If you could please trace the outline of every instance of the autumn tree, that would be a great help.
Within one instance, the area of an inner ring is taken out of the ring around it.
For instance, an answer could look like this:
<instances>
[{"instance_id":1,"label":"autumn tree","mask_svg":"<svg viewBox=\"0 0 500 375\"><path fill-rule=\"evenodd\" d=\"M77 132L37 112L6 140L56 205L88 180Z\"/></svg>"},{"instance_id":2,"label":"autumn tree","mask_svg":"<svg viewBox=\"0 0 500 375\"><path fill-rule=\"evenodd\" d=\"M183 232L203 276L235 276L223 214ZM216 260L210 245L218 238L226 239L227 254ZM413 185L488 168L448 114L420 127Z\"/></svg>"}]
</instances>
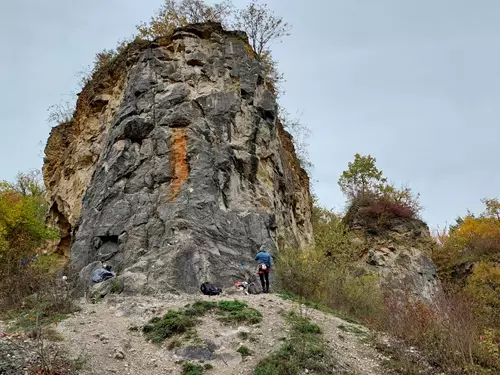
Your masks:
<instances>
[{"instance_id":1,"label":"autumn tree","mask_svg":"<svg viewBox=\"0 0 500 375\"><path fill-rule=\"evenodd\" d=\"M498 264L498 254L500 254L500 227L499 204L498 199L482 199L485 206L483 213L476 215L470 212L465 215L456 219L456 223L450 227L446 236L441 237L442 241L433 253L432 258L440 270L440 278L444 281L457 284L462 287L474 303L476 312L484 324L496 330L499 340L500 338L500 297L498 293L500 289L500 268Z\"/></svg>"},{"instance_id":2,"label":"autumn tree","mask_svg":"<svg viewBox=\"0 0 500 375\"><path fill-rule=\"evenodd\" d=\"M30 196L39 198L43 198L45 191L45 187L42 179L42 175L40 170L32 170L28 172L21 172L17 174L16 181L13 183L3 182L4 189L9 189L18 193L25 197Z\"/></svg>"},{"instance_id":3,"label":"autumn tree","mask_svg":"<svg viewBox=\"0 0 500 375\"><path fill-rule=\"evenodd\" d=\"M257 55L261 57L270 52L270 44L274 42L279 42L284 36L288 36L291 28L289 24L284 21L282 17L276 16L272 10L268 8L266 4L259 4L256 0L252 0L252 2L245 8L236 12L233 24L233 28L245 31L249 38L250 43Z\"/></svg>"},{"instance_id":4,"label":"autumn tree","mask_svg":"<svg viewBox=\"0 0 500 375\"><path fill-rule=\"evenodd\" d=\"M231 2L227 0L217 3L212 6L208 5L202 0L166 0L154 16L152 16L149 22L143 22L135 27L139 33L139 37L146 39L152 39L163 36L170 35L174 28L186 25L191 23L210 22L220 22L227 25L228 19L232 12L233 6Z\"/></svg>"},{"instance_id":5,"label":"autumn tree","mask_svg":"<svg viewBox=\"0 0 500 375\"><path fill-rule=\"evenodd\" d=\"M499 199L495 198L491 199L483 199L482 201L485 206L485 210L482 216L485 217L494 218L492 219L500 220L500 203Z\"/></svg>"},{"instance_id":6,"label":"autumn tree","mask_svg":"<svg viewBox=\"0 0 500 375\"><path fill-rule=\"evenodd\" d=\"M486 259L500 252L500 219L499 214L498 199L482 199L485 205L485 209L481 214L477 216L469 212L463 217L457 218L455 224L451 226L446 240L435 256L435 261L443 268L449 268L456 264L462 263L466 261L476 261Z\"/></svg>"},{"instance_id":7,"label":"autumn tree","mask_svg":"<svg viewBox=\"0 0 500 375\"><path fill-rule=\"evenodd\" d=\"M0 182L0 304L8 300L33 292L36 283L17 283L13 281L18 278L25 279L27 273L32 271L28 264L46 240L58 237L57 233L45 225L46 206L43 197L43 186L38 172L20 173L14 183Z\"/></svg>"}]
</instances>

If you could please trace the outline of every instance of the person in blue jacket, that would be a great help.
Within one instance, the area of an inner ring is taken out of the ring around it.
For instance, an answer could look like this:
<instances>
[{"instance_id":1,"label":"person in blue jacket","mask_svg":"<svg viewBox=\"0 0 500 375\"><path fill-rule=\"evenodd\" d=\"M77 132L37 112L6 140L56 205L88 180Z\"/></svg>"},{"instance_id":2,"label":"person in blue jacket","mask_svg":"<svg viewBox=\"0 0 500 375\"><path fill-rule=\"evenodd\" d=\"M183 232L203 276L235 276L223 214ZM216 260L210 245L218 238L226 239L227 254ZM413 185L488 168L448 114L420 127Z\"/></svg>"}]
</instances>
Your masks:
<instances>
[{"instance_id":1,"label":"person in blue jacket","mask_svg":"<svg viewBox=\"0 0 500 375\"><path fill-rule=\"evenodd\" d=\"M271 270L272 264L272 258L265 249L264 246L261 246L260 249L255 258L258 264L258 271L263 290L264 293L269 293L269 274Z\"/></svg>"}]
</instances>

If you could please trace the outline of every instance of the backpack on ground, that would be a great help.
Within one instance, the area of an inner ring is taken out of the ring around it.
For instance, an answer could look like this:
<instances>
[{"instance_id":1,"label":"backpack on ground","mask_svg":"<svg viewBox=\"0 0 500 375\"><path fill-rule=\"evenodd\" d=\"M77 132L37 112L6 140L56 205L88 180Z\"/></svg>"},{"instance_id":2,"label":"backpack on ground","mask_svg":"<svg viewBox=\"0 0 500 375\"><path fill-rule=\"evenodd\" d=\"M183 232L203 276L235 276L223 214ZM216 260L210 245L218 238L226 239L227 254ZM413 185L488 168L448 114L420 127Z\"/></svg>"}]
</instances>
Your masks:
<instances>
[{"instance_id":1,"label":"backpack on ground","mask_svg":"<svg viewBox=\"0 0 500 375\"><path fill-rule=\"evenodd\" d=\"M200 288L201 292L205 295L211 296L218 295L221 293L222 293L222 289L215 286L211 284L206 282L207 283L203 283Z\"/></svg>"},{"instance_id":2,"label":"backpack on ground","mask_svg":"<svg viewBox=\"0 0 500 375\"><path fill-rule=\"evenodd\" d=\"M261 287L256 283L255 282L251 282L248 287L247 289L249 294L260 294L262 291Z\"/></svg>"}]
</instances>

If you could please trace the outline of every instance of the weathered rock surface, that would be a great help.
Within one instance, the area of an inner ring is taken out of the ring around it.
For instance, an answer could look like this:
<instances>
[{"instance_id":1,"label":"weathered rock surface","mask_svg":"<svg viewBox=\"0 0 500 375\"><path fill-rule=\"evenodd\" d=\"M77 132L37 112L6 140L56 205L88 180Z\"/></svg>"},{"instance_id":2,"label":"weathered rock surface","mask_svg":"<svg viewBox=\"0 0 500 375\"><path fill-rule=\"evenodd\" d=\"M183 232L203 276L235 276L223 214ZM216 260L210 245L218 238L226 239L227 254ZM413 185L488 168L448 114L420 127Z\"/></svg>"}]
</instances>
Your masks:
<instances>
[{"instance_id":1,"label":"weathered rock surface","mask_svg":"<svg viewBox=\"0 0 500 375\"><path fill-rule=\"evenodd\" d=\"M412 297L427 302L432 301L438 289L438 282L436 266L426 254L433 248L434 242L431 237L428 226L422 220L398 217L387 218L382 220L364 215L360 212L351 211L346 215L348 227L354 235L353 241L364 250L364 256L359 264L365 272L374 273L380 276L383 284L393 292L403 295L408 294Z\"/></svg>"},{"instance_id":2,"label":"weathered rock surface","mask_svg":"<svg viewBox=\"0 0 500 375\"><path fill-rule=\"evenodd\" d=\"M110 264L124 282L124 292L135 293L174 290L195 291L204 280L227 285L248 276L253 269L253 258L259 245L264 243L273 251L284 244L303 245L313 240L310 219L311 201L307 174L299 167L290 137L278 123L275 97L264 80L262 69L242 33L226 32L217 24L198 24L176 30L172 37L155 41L127 54L122 71L111 71L89 90L82 91L73 121L53 129L46 150L44 177L52 204L51 208L52 222L60 227L63 237L58 246L60 252L70 254L71 264L80 273L82 280L89 280L91 271L102 262Z\"/></svg>"}]
</instances>

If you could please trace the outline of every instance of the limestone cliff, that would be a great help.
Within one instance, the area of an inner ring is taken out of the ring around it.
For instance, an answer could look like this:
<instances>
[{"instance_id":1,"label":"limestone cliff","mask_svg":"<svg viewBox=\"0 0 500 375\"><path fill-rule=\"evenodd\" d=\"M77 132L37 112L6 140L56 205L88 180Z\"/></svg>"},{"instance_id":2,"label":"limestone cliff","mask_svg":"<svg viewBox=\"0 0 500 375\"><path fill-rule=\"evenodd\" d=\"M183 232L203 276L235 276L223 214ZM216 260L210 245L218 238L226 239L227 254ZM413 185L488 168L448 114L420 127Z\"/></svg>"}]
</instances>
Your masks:
<instances>
[{"instance_id":1,"label":"limestone cliff","mask_svg":"<svg viewBox=\"0 0 500 375\"><path fill-rule=\"evenodd\" d=\"M353 236L353 243L362 249L363 256L358 265L365 272L377 274L385 286L385 290L406 295L427 302L432 302L438 289L438 280L436 267L428 255L435 244L430 234L428 226L422 221L416 218L394 217L386 217L364 213L364 207L351 207L346 216L345 220Z\"/></svg>"},{"instance_id":2,"label":"limestone cliff","mask_svg":"<svg viewBox=\"0 0 500 375\"><path fill-rule=\"evenodd\" d=\"M284 245L303 245L312 241L311 204L308 175L300 168L290 137L278 121L275 97L265 81L262 69L243 33L224 31L219 24L197 24L178 29L172 35L152 42L134 42L104 70L98 73L80 94L73 120L52 130L46 149L44 176L51 202L50 221L60 228L62 237L57 250L67 255L84 280L99 261L111 264L124 280L125 291L143 293L160 289L194 291L206 280L227 285L253 270L253 258L259 245L264 243L273 251Z\"/></svg>"}]
</instances>

